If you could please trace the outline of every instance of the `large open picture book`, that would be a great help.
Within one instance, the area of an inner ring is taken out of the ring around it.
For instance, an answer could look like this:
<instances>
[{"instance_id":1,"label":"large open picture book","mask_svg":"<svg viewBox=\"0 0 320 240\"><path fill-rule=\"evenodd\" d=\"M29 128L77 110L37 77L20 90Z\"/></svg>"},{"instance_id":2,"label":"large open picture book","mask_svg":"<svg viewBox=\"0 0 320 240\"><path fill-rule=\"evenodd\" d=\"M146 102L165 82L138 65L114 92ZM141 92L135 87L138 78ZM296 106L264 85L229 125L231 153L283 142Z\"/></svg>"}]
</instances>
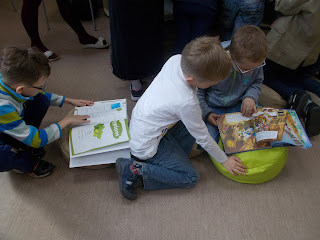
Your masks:
<instances>
[{"instance_id":1,"label":"large open picture book","mask_svg":"<svg viewBox=\"0 0 320 240\"><path fill-rule=\"evenodd\" d=\"M241 112L224 114L219 118L217 120L221 138L224 148L226 154L230 154L267 148L287 146L299 146L303 148L311 147L312 145L295 111L291 109L279 109L260 107L257 112L248 118L243 116Z\"/></svg>"},{"instance_id":2,"label":"large open picture book","mask_svg":"<svg viewBox=\"0 0 320 240\"><path fill-rule=\"evenodd\" d=\"M77 107L75 108L74 115L89 115L90 123L81 125L74 127L70 130L69 140L70 160L70 167L76 167L114 163L118 157L130 158L130 153L129 144L130 136L128 127L127 108L126 99L118 99L116 100L111 100L95 102L93 106Z\"/></svg>"}]
</instances>

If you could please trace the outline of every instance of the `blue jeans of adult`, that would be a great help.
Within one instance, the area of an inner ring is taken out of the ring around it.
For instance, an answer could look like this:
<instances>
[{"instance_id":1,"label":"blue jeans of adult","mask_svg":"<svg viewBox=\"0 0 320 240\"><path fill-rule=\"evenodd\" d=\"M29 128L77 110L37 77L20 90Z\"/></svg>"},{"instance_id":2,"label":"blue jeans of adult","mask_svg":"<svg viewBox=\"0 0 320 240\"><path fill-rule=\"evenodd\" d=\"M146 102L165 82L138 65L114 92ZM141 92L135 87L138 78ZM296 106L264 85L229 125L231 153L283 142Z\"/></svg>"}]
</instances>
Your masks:
<instances>
[{"instance_id":1,"label":"blue jeans of adult","mask_svg":"<svg viewBox=\"0 0 320 240\"><path fill-rule=\"evenodd\" d=\"M31 151L32 149L21 142L2 132L0 134L0 172L16 169L26 173L32 172L39 160L35 158ZM23 119L27 125L31 125L39 129L41 123L50 105L49 99L42 94L37 94L34 99L26 102L25 106ZM15 151L16 148L21 148L26 150L24 151Z\"/></svg>"},{"instance_id":2,"label":"blue jeans of adult","mask_svg":"<svg viewBox=\"0 0 320 240\"><path fill-rule=\"evenodd\" d=\"M220 21L222 24L223 29L222 30L224 38L223 40L230 40L235 31L241 26L246 25L254 25L258 26L261 22L263 18L264 8L264 0L222 0L221 3L221 10Z\"/></svg>"},{"instance_id":3,"label":"blue jeans of adult","mask_svg":"<svg viewBox=\"0 0 320 240\"><path fill-rule=\"evenodd\" d=\"M195 185L199 179L199 174L192 165L188 155L191 150L195 140L186 129L183 123L179 120L165 135L161 140L158 147L157 153L151 158L142 162L143 176L143 190L154 190L180 188L189 188Z\"/></svg>"},{"instance_id":4,"label":"blue jeans of adult","mask_svg":"<svg viewBox=\"0 0 320 240\"><path fill-rule=\"evenodd\" d=\"M240 112L241 111L241 107L242 101L241 101L236 104L236 105L228 107L211 107L212 111L216 114L222 115L223 114L229 113ZM206 125L208 129L210 135L218 144L220 136L220 135L218 127L217 127L210 123L206 122Z\"/></svg>"},{"instance_id":5,"label":"blue jeans of adult","mask_svg":"<svg viewBox=\"0 0 320 240\"><path fill-rule=\"evenodd\" d=\"M209 29L212 24L217 12L217 6L215 9L204 6L199 4L184 2L174 2L173 8L173 12L175 20L176 26L176 41L174 49L174 54L180 54L183 50L186 44L192 40L198 37L208 34Z\"/></svg>"},{"instance_id":6,"label":"blue jeans of adult","mask_svg":"<svg viewBox=\"0 0 320 240\"><path fill-rule=\"evenodd\" d=\"M305 90L315 93L320 98L320 82L312 78L314 74L320 71L320 54L315 64L313 64L306 67L299 66L298 68L294 70L287 68L272 61L268 59L266 60L266 64L264 67L264 84L265 84L280 94L283 99L288 102L291 97L295 91L301 91L305 92Z\"/></svg>"}]
</instances>

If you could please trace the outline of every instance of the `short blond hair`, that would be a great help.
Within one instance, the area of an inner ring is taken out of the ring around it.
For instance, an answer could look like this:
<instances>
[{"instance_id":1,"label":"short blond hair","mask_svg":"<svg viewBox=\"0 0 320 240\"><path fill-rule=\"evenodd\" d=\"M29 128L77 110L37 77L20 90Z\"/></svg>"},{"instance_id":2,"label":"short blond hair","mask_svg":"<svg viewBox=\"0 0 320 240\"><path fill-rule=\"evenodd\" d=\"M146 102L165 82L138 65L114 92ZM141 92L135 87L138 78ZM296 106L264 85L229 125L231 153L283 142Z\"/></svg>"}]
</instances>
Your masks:
<instances>
[{"instance_id":1,"label":"short blond hair","mask_svg":"<svg viewBox=\"0 0 320 240\"><path fill-rule=\"evenodd\" d=\"M229 48L230 53L235 61L240 61L244 58L257 63L262 61L266 58L267 54L267 49L268 49L267 45L266 36L264 32L258 27L253 25L245 25L238 28L232 37L231 42Z\"/></svg>"},{"instance_id":2,"label":"short blond hair","mask_svg":"<svg viewBox=\"0 0 320 240\"><path fill-rule=\"evenodd\" d=\"M27 49L14 47L8 47L3 50L1 58L0 67L0 71L2 80L7 84L25 83L31 85L38 81L42 76L48 77L50 74L50 68L47 57L43 53L39 51L35 48L31 48Z\"/></svg>"},{"instance_id":3,"label":"short blond hair","mask_svg":"<svg viewBox=\"0 0 320 240\"><path fill-rule=\"evenodd\" d=\"M194 77L197 81L202 82L211 81L216 82L226 78L229 74L231 67L231 62L229 57L226 51L222 47L218 38L218 37L203 36L195 39L186 45L182 53L181 66L183 73Z\"/></svg>"}]
</instances>

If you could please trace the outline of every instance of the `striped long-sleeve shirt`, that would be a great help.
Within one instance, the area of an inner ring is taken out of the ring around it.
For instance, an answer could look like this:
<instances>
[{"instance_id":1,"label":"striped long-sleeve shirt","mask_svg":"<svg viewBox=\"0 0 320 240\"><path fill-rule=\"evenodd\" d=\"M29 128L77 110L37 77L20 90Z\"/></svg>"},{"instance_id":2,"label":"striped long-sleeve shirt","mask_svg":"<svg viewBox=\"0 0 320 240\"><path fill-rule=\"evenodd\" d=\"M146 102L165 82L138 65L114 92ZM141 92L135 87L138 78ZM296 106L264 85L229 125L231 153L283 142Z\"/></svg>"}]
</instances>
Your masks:
<instances>
[{"instance_id":1,"label":"striped long-sleeve shirt","mask_svg":"<svg viewBox=\"0 0 320 240\"><path fill-rule=\"evenodd\" d=\"M33 97L25 97L17 93L3 83L0 75L0 131L20 141L25 144L34 148L38 148L52 142L57 139L61 137L61 129L58 123L52 124L46 128L42 129L38 129L33 126L26 124L23 119L24 113L24 103L29 100L33 100ZM40 94L44 94L49 100L51 106L57 106L61 107L63 105L65 97L50 93L40 91Z\"/></svg>"}]
</instances>

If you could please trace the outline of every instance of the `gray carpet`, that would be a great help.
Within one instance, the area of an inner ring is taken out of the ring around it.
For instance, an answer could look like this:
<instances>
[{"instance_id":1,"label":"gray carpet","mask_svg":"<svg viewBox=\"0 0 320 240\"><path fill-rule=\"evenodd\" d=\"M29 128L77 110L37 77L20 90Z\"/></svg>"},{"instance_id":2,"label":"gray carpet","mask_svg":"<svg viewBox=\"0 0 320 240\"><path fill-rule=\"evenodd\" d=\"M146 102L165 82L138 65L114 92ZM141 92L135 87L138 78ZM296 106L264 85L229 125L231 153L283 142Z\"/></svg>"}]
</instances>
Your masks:
<instances>
[{"instance_id":1,"label":"gray carpet","mask_svg":"<svg viewBox=\"0 0 320 240\"><path fill-rule=\"evenodd\" d=\"M81 168L69 169L67 163L63 158L57 141L46 147L47 153L46 159L56 165L56 171L50 176L43 179L34 179L26 175L9 172L0 174L0 240L22 240L41 239L68 240L72 239L83 240L153 239L157 240L196 239L234 240L245 239L315 240L320 239L319 221L320 217L319 193L320 173L319 149L320 135L311 139L314 146L308 150L290 148L288 163L281 173L272 181L258 185L241 184L226 178L217 171L206 154L192 160L200 175L200 181L194 188L186 190L138 191L138 199L133 202L124 199L119 191L117 174L114 167L97 170ZM59 15L55 1L46 1L51 30L47 31L41 8L39 12L40 30L42 39L46 46L55 51L62 58L58 61L51 63L52 73L48 80L48 90L68 97L98 100L121 98L128 98L129 115L134 105L130 100L129 85L113 76L110 64L110 50L82 49L75 34ZM0 48L11 46L29 47L30 42L20 20L21 1L14 1L20 11L17 13L13 12L9 1L4 0L0 2ZM91 22L84 22L85 28L93 35L109 38L108 19L101 12L97 20L97 32L93 31ZM43 123L44 127L59 120L72 108L64 105L62 109L52 108L48 113Z\"/></svg>"}]
</instances>

